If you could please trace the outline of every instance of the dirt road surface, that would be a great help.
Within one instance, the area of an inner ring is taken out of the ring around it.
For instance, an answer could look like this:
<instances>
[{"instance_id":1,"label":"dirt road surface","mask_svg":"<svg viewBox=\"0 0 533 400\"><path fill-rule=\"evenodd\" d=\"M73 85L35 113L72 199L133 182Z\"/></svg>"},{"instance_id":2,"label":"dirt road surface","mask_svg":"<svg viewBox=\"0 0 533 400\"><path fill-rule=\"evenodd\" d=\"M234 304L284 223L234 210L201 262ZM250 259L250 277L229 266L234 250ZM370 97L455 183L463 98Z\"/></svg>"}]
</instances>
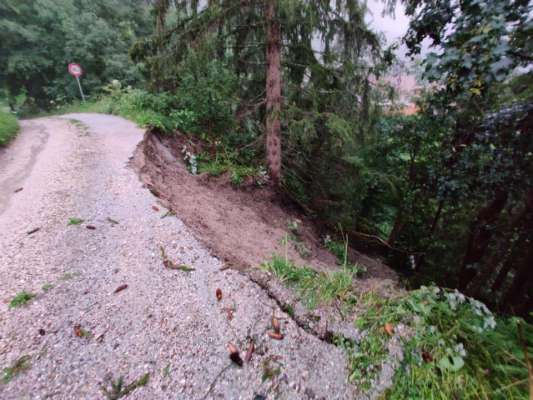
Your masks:
<instances>
[{"instance_id":1,"label":"dirt road surface","mask_svg":"<svg viewBox=\"0 0 533 400\"><path fill-rule=\"evenodd\" d=\"M57 118L46 118L23 121L21 133L9 148L0 151L0 370L0 399L98 399L115 398L103 391L123 377L123 391L114 395L132 399L341 399L354 397L354 388L346 383L346 361L341 350L301 330L260 288L236 271L220 269L224 266L199 244L178 217L165 216L166 211L141 183L128 161L142 137L142 131L129 122L117 117L93 114L73 114ZM230 361L226 344L230 342L240 349L243 359L249 337L254 339L256 349L251 360L240 368ZM273 340L267 334L273 312L281 321L284 340ZM10 301L23 290L36 296L25 306L10 308ZM160 251L161 246L174 264L190 266L194 271L164 269ZM147 385L135 388L135 381L149 373ZM67 225L71 218L83 219L80 225ZM215 294L218 287L222 292L222 300L218 301ZM24 363L17 368L17 361L23 357ZM123 284L128 287L115 293Z\"/></svg>"}]
</instances>

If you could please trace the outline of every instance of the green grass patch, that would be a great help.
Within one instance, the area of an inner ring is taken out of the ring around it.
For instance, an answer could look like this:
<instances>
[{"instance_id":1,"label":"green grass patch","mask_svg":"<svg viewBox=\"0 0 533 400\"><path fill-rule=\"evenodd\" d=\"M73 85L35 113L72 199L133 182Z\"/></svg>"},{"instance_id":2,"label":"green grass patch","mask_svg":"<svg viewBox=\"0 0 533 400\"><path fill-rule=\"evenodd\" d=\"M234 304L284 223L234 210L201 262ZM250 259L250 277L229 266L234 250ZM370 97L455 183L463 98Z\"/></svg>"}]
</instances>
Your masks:
<instances>
[{"instance_id":1,"label":"green grass patch","mask_svg":"<svg viewBox=\"0 0 533 400\"><path fill-rule=\"evenodd\" d=\"M138 388L145 386L149 382L150 374L146 373L138 379L129 384L126 385L122 376L117 379L111 383L109 388L103 387L102 388L103 393L108 400L116 400L128 396L132 392Z\"/></svg>"},{"instance_id":2,"label":"green grass patch","mask_svg":"<svg viewBox=\"0 0 533 400\"><path fill-rule=\"evenodd\" d=\"M68 226L73 225L79 225L83 223L84 221L84 220L79 218L73 217L71 218L69 218L69 220L67 224Z\"/></svg>"},{"instance_id":3,"label":"green grass patch","mask_svg":"<svg viewBox=\"0 0 533 400\"><path fill-rule=\"evenodd\" d=\"M8 142L14 138L17 133L19 129L19 124L16 117L11 113L0 110L0 146L5 146Z\"/></svg>"},{"instance_id":4,"label":"green grass patch","mask_svg":"<svg viewBox=\"0 0 533 400\"><path fill-rule=\"evenodd\" d=\"M330 304L336 300L350 303L354 300L352 288L353 282L356 277L354 271L347 269L326 273L324 272L318 272L308 267L298 267L286 258L275 256L268 262L263 264L263 268L271 272L276 276L284 283L289 286L295 288L303 303L309 308L314 308L322 304Z\"/></svg>"},{"instance_id":5,"label":"green grass patch","mask_svg":"<svg viewBox=\"0 0 533 400\"><path fill-rule=\"evenodd\" d=\"M230 177L230 181L234 186L238 186L242 185L247 177L259 177L259 172L258 168L251 166L240 165L233 163L230 159L219 160L221 159L214 160L204 157L199 157L198 164L198 173L207 173L211 176L219 176L228 171Z\"/></svg>"},{"instance_id":6,"label":"green grass patch","mask_svg":"<svg viewBox=\"0 0 533 400\"><path fill-rule=\"evenodd\" d=\"M363 297L359 302L366 308L357 321L357 326L366 333L358 345L344 346L348 354L351 381L366 389L371 388L387 354L386 348L389 338L384 328L387 323L394 328L403 323L409 333L402 338L404 358L396 372L392 387L384 394L387 399L507 399L525 399L528 395L528 373L524 350L527 345L529 354L533 354L533 327L519 318L497 319L483 304L460 293L433 287L423 287L397 299L383 299L372 296ZM524 340L520 341L520 331Z\"/></svg>"},{"instance_id":7,"label":"green grass patch","mask_svg":"<svg viewBox=\"0 0 533 400\"><path fill-rule=\"evenodd\" d=\"M1 381L3 384L7 384L17 376L30 368L30 356L22 356L17 360L9 367L4 368L2 372Z\"/></svg>"},{"instance_id":8,"label":"green grass patch","mask_svg":"<svg viewBox=\"0 0 533 400\"><path fill-rule=\"evenodd\" d=\"M35 296L35 294L29 292L23 291L18 293L17 293L14 298L10 301L9 306L11 308L16 308L27 305Z\"/></svg>"}]
</instances>

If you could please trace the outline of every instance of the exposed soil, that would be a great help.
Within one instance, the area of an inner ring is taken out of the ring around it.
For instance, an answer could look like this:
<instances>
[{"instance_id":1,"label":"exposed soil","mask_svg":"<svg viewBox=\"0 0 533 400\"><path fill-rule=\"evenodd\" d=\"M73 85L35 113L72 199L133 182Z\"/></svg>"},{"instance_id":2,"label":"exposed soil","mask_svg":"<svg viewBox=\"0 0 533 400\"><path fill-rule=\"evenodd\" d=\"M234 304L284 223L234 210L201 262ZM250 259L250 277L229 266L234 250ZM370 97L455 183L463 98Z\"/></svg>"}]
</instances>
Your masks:
<instances>
[{"instance_id":1,"label":"exposed soil","mask_svg":"<svg viewBox=\"0 0 533 400\"><path fill-rule=\"evenodd\" d=\"M261 288L282 310L286 311L300 328L326 342L332 343L333 337L341 337L356 342L360 341L360 333L355 327L356 314L344 315L336 302L309 310L294 292L259 266L275 254L286 255L297 265L307 265L319 271L336 270L336 258L324 246L319 227L267 185L261 186L250 179L238 188L231 184L228 176L191 175L183 160L183 147L195 154L207 150L199 141L180 134L170 137L148 132L137 148L133 161L143 182L160 199L164 206L171 210L193 231L195 235L213 254L224 262L224 267L238 270ZM397 274L382 262L350 249L349 254L350 262L362 265L366 270L362 277L354 282L356 292L374 291L383 296L393 296L401 292ZM287 225L292 221L298 221L297 232L291 231ZM298 241L291 240L283 242L289 233L296 234ZM301 255L302 244L307 254Z\"/></svg>"},{"instance_id":2,"label":"exposed soil","mask_svg":"<svg viewBox=\"0 0 533 400\"><path fill-rule=\"evenodd\" d=\"M139 171L142 181L171 209L195 232L197 237L210 249L213 254L225 262L226 266L243 271L260 265L275 254L285 254L286 250L290 259L298 265L307 265L319 270L328 270L336 266L336 259L323 245L323 238L319 235L320 228L307 218L286 200L267 185L259 186L251 178L238 188L231 184L227 174L215 177L204 174L195 176L188 171L183 161L182 150L184 146L190 151L197 154L203 145L196 140L180 134L171 138L148 132L135 153L134 162ZM365 286L373 286L384 280L397 283L398 277L395 272L379 260L350 249L349 256L351 262L360 264L366 268L361 284ZM287 247L282 242L290 232L288 225L291 221L298 221L298 236L300 244L290 240ZM307 254L302 255L302 243Z\"/></svg>"}]
</instances>

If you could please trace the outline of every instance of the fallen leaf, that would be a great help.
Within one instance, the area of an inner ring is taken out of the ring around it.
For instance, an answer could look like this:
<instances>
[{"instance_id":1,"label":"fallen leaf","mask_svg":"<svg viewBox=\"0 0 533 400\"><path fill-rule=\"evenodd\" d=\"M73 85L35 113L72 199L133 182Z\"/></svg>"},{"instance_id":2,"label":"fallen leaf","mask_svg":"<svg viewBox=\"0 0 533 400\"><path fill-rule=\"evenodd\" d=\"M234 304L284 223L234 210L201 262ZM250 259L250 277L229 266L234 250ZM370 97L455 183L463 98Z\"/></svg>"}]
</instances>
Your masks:
<instances>
[{"instance_id":1,"label":"fallen leaf","mask_svg":"<svg viewBox=\"0 0 533 400\"><path fill-rule=\"evenodd\" d=\"M83 337L84 336L84 332L81 327L81 325L77 324L75 325L74 326L74 332L75 336L79 337Z\"/></svg>"},{"instance_id":2,"label":"fallen leaf","mask_svg":"<svg viewBox=\"0 0 533 400\"><path fill-rule=\"evenodd\" d=\"M160 210L157 206L152 206L152 209L157 212L161 211Z\"/></svg>"},{"instance_id":3,"label":"fallen leaf","mask_svg":"<svg viewBox=\"0 0 533 400\"><path fill-rule=\"evenodd\" d=\"M41 328L41 329L38 330L39 335L44 336L46 332L45 331L45 330Z\"/></svg>"},{"instance_id":4,"label":"fallen leaf","mask_svg":"<svg viewBox=\"0 0 533 400\"><path fill-rule=\"evenodd\" d=\"M217 301L221 301L222 299L222 290L219 288L217 288L216 291L216 295Z\"/></svg>"},{"instance_id":5,"label":"fallen leaf","mask_svg":"<svg viewBox=\"0 0 533 400\"><path fill-rule=\"evenodd\" d=\"M284 336L281 333L277 332L268 331L267 334L272 338L276 340L282 340Z\"/></svg>"},{"instance_id":6,"label":"fallen leaf","mask_svg":"<svg viewBox=\"0 0 533 400\"><path fill-rule=\"evenodd\" d=\"M390 336L392 336L394 333L394 327L391 323L387 323L384 325L384 329L386 333Z\"/></svg>"},{"instance_id":7,"label":"fallen leaf","mask_svg":"<svg viewBox=\"0 0 533 400\"><path fill-rule=\"evenodd\" d=\"M245 362L250 362L253 353L255 349L255 345L253 339L250 339L248 344L248 348L246 353L245 356Z\"/></svg>"},{"instance_id":8,"label":"fallen leaf","mask_svg":"<svg viewBox=\"0 0 533 400\"><path fill-rule=\"evenodd\" d=\"M238 349L231 343L227 343L227 348L230 354L230 358L232 362L241 367L242 367L243 363L243 361L240 356Z\"/></svg>"},{"instance_id":9,"label":"fallen leaf","mask_svg":"<svg viewBox=\"0 0 533 400\"><path fill-rule=\"evenodd\" d=\"M15 191L14 189L14 193L17 193L23 190L23 189L21 186L19 189L18 187Z\"/></svg>"},{"instance_id":10,"label":"fallen leaf","mask_svg":"<svg viewBox=\"0 0 533 400\"><path fill-rule=\"evenodd\" d=\"M87 225L86 228L90 230L95 230L96 228L95 226L91 225Z\"/></svg>"},{"instance_id":11,"label":"fallen leaf","mask_svg":"<svg viewBox=\"0 0 533 400\"><path fill-rule=\"evenodd\" d=\"M35 233L40 230L40 227L36 227L38 228L35 228L27 232L27 235L31 235L31 234Z\"/></svg>"},{"instance_id":12,"label":"fallen leaf","mask_svg":"<svg viewBox=\"0 0 533 400\"><path fill-rule=\"evenodd\" d=\"M422 352L422 357L425 362L428 363L432 362L433 361L433 357L432 356L429 352L425 351Z\"/></svg>"},{"instance_id":13,"label":"fallen leaf","mask_svg":"<svg viewBox=\"0 0 533 400\"><path fill-rule=\"evenodd\" d=\"M116 288L117 289L113 292L116 293L117 293L128 288L128 284L123 284Z\"/></svg>"},{"instance_id":14,"label":"fallen leaf","mask_svg":"<svg viewBox=\"0 0 533 400\"><path fill-rule=\"evenodd\" d=\"M274 331L274 332L279 334L281 328L279 320L274 317L272 317L272 322L271 320L272 327Z\"/></svg>"},{"instance_id":15,"label":"fallen leaf","mask_svg":"<svg viewBox=\"0 0 533 400\"><path fill-rule=\"evenodd\" d=\"M109 217L107 217L107 221L109 222L113 225L118 225L119 223L119 222Z\"/></svg>"}]
</instances>

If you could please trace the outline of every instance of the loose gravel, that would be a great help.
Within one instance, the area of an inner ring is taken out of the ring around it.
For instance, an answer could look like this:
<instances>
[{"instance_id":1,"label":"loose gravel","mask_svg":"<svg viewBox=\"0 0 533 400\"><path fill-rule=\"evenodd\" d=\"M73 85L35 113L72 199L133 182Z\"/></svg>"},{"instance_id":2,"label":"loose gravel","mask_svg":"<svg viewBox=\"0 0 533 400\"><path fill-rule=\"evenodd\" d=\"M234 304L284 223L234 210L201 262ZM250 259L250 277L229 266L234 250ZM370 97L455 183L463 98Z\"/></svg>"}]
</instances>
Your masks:
<instances>
[{"instance_id":1,"label":"loose gravel","mask_svg":"<svg viewBox=\"0 0 533 400\"><path fill-rule=\"evenodd\" d=\"M144 133L133 124L117 117L94 114L73 114L58 118L47 118L23 121L21 133L9 149L0 153L0 300L0 372L24 356L29 356L29 367L6 383L0 383L0 399L106 399L102 388L122 377L126 386L149 373L148 384L129 392L128 399L354 399L356 389L347 383L346 360L341 350L301 330L260 288L237 271L222 268L223 264L206 251L177 217L163 217L167 211L142 184L128 162ZM241 368L231 364L227 348L228 341L240 349L243 358L250 337L254 339L257 348L251 360ZM26 307L9 308L9 301L20 291L32 292L36 295ZM282 322L283 341L272 340L267 334L273 313ZM195 268L189 272L165 269L160 254L161 245L172 262ZM80 225L67 225L71 217L84 220ZM219 302L215 295L217 287L223 292ZM114 294L121 285L128 286ZM69 120L81 121L84 127Z\"/></svg>"}]
</instances>

